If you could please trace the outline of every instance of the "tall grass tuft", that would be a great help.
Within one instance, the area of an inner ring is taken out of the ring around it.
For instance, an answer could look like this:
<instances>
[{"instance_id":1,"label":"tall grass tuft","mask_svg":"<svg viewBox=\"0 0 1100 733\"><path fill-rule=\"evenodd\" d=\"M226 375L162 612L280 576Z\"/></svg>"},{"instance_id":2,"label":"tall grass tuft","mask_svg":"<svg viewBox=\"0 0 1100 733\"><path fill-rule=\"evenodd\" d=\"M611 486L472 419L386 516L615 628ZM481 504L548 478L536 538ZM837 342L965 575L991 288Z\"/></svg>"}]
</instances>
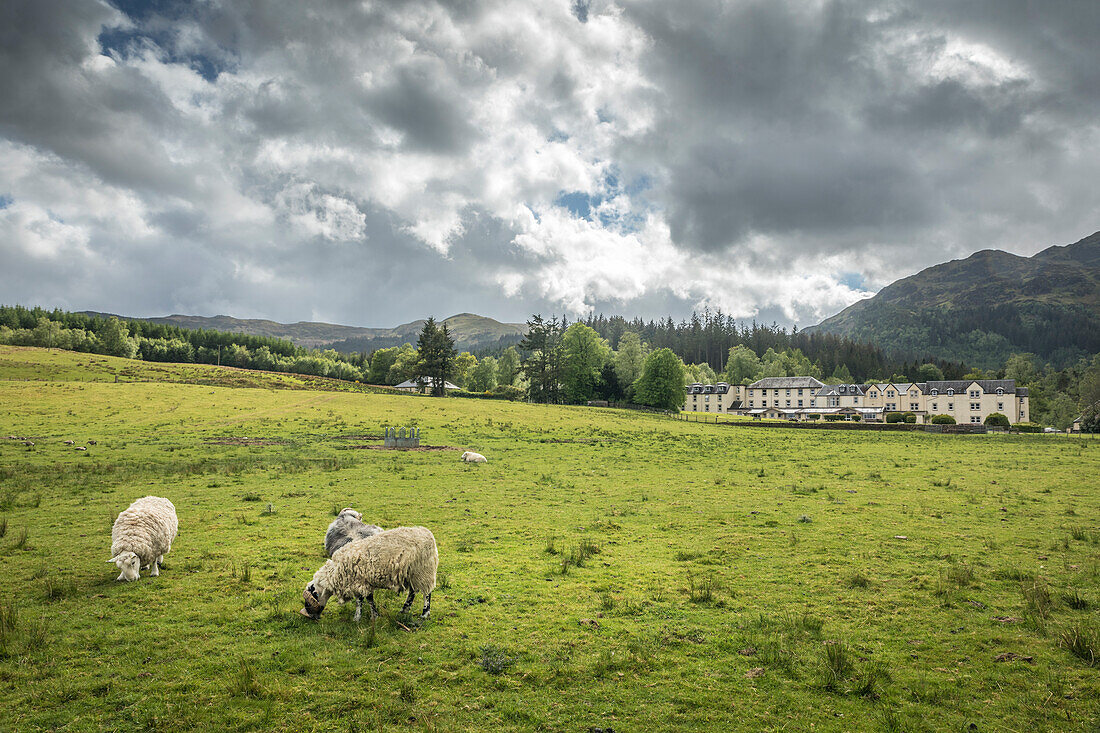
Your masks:
<instances>
[{"instance_id":1,"label":"tall grass tuft","mask_svg":"<svg viewBox=\"0 0 1100 733\"><path fill-rule=\"evenodd\" d=\"M488 644L480 647L481 657L479 665L482 670L491 675L499 675L503 673L517 662L517 658L508 654L507 650L492 644Z\"/></svg>"},{"instance_id":2,"label":"tall grass tuft","mask_svg":"<svg viewBox=\"0 0 1100 733\"><path fill-rule=\"evenodd\" d=\"M842 689L842 684L848 677L852 671L853 665L849 648L844 642L838 641L824 642L822 656L823 666L821 684L824 689L830 691L838 691Z\"/></svg>"},{"instance_id":3,"label":"tall grass tuft","mask_svg":"<svg viewBox=\"0 0 1100 733\"><path fill-rule=\"evenodd\" d=\"M1031 582L1025 582L1021 584L1021 590L1027 611L1039 619L1048 620L1053 609L1053 600L1048 586L1045 580L1040 577Z\"/></svg>"},{"instance_id":4,"label":"tall grass tuft","mask_svg":"<svg viewBox=\"0 0 1100 733\"><path fill-rule=\"evenodd\" d=\"M263 690L260 684L255 671L251 664L246 661L241 661L237 671L230 681L229 690L231 695L236 695L255 698L259 698L263 696Z\"/></svg>"},{"instance_id":5,"label":"tall grass tuft","mask_svg":"<svg viewBox=\"0 0 1100 733\"><path fill-rule=\"evenodd\" d=\"M1091 604L1085 597L1081 596L1078 590L1075 588L1063 593L1061 597L1063 602L1068 607L1075 610L1088 610Z\"/></svg>"},{"instance_id":6,"label":"tall grass tuft","mask_svg":"<svg viewBox=\"0 0 1100 733\"><path fill-rule=\"evenodd\" d=\"M1095 627L1087 626L1083 624L1075 624L1061 632L1059 641L1062 646L1075 656L1082 660L1090 667L1096 666L1100 652L1100 634Z\"/></svg>"},{"instance_id":7,"label":"tall grass tuft","mask_svg":"<svg viewBox=\"0 0 1100 733\"><path fill-rule=\"evenodd\" d=\"M710 578L705 578L697 583L693 580L690 583L689 593L691 602L698 604L705 604L713 602L716 588L716 584L714 580Z\"/></svg>"},{"instance_id":8,"label":"tall grass tuft","mask_svg":"<svg viewBox=\"0 0 1100 733\"><path fill-rule=\"evenodd\" d=\"M871 580L860 572L857 571L847 578L845 585L850 588L855 589L864 589L869 588L872 584Z\"/></svg>"},{"instance_id":9,"label":"tall grass tuft","mask_svg":"<svg viewBox=\"0 0 1100 733\"><path fill-rule=\"evenodd\" d=\"M8 526L8 520L6 516L4 517L0 517L0 538L2 538L6 535Z\"/></svg>"}]
</instances>

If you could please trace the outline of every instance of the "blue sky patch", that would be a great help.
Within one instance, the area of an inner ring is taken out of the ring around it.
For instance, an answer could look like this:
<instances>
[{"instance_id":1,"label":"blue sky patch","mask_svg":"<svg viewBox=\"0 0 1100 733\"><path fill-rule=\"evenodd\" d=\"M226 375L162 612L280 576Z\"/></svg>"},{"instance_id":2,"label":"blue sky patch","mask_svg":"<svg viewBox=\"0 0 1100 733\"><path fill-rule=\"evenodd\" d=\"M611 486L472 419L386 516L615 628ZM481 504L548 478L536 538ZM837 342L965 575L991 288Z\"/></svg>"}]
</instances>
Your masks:
<instances>
[{"instance_id":1,"label":"blue sky patch","mask_svg":"<svg viewBox=\"0 0 1100 733\"><path fill-rule=\"evenodd\" d=\"M838 277L838 282L854 290L866 290L866 279L863 274L856 272L841 272Z\"/></svg>"},{"instance_id":2,"label":"blue sky patch","mask_svg":"<svg viewBox=\"0 0 1100 733\"><path fill-rule=\"evenodd\" d=\"M593 198L581 191L576 191L572 192L562 192L554 201L555 205L559 206L566 209L576 217L587 219L591 214L593 206Z\"/></svg>"},{"instance_id":3,"label":"blue sky patch","mask_svg":"<svg viewBox=\"0 0 1100 733\"><path fill-rule=\"evenodd\" d=\"M14 201L13 197L9 194L0 194L0 210L7 208L11 205Z\"/></svg>"}]
</instances>

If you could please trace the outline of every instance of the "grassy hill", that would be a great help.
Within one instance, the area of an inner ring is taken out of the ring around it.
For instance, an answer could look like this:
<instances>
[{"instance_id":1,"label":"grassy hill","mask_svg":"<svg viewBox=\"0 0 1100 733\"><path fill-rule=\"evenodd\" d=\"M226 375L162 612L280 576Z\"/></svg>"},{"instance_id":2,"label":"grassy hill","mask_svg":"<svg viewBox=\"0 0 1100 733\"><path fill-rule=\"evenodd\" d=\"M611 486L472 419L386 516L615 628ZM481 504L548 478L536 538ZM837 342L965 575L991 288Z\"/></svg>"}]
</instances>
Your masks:
<instances>
[{"instance_id":1,"label":"grassy hill","mask_svg":"<svg viewBox=\"0 0 1100 733\"><path fill-rule=\"evenodd\" d=\"M989 368L999 366L1012 352L1033 352L1061 367L1082 355L1100 352L1100 232L1071 245L1051 247L1028 259L997 250L984 250L964 259L938 265L887 286L872 298L861 301L806 331L833 333L873 342L906 358L933 356Z\"/></svg>"},{"instance_id":2,"label":"grassy hill","mask_svg":"<svg viewBox=\"0 0 1100 733\"><path fill-rule=\"evenodd\" d=\"M300 322L289 324L259 319L239 319L224 315L211 317L180 315L162 317L142 317L116 316L122 319L144 321L190 329L203 329L281 338L307 348L334 348L342 352L368 351L409 342L415 344L425 320L418 320L391 328L367 328L315 322ZM502 323L490 318L468 313L450 316L442 322L448 326L459 350L470 350L495 346L501 339L518 341L526 329L524 324ZM116 314L82 311L85 315L106 317Z\"/></svg>"},{"instance_id":3,"label":"grassy hill","mask_svg":"<svg viewBox=\"0 0 1100 733\"><path fill-rule=\"evenodd\" d=\"M157 381L113 380L134 362L67 352L0 347L0 649L0 730L355 730L404 728L453 731L716 730L965 730L970 723L1013 730L1096 730L1100 684L1094 669L1064 646L1097 650L1094 606L1100 602L1099 444L1065 436L947 436L743 429L679 422L644 413L362 392L271 388L266 375L207 367L155 365ZM299 617L302 589L322 562L322 535L335 510L352 505L381 526L421 524L433 530L440 548L440 581L428 623L400 614L401 595L377 592L382 615L375 627L351 622L351 609L331 605L318 624ZM161 576L123 584L107 560L114 514L145 493L167 496L176 504L181 529ZM384 425L417 425L434 451L376 451ZM477 449L491 461L481 467L457 461L459 449Z\"/></svg>"}]
</instances>

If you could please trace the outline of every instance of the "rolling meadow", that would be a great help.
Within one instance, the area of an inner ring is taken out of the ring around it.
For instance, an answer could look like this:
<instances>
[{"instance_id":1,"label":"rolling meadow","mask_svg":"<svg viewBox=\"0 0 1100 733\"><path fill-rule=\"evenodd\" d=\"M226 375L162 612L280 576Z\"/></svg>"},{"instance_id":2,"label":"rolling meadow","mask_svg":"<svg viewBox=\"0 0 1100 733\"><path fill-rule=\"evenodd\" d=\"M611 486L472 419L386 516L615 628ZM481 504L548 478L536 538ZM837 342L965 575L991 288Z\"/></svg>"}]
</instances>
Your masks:
<instances>
[{"instance_id":1,"label":"rolling meadow","mask_svg":"<svg viewBox=\"0 0 1100 733\"><path fill-rule=\"evenodd\" d=\"M1094 731L1100 724L1097 607L1100 603L1100 441L1063 435L971 436L740 428L690 423L629 411L405 395L321 379L194 365L149 364L88 354L4 346L0 359L0 730L639 731L713 730ZM424 525L435 533L441 558L430 620L399 614L403 596L381 590L378 622L352 622L353 605L331 604L318 623L299 616L302 589L324 560L322 537L335 512L349 505L380 526ZM181 529L159 577L120 584L109 554L111 523L133 499L149 494L168 497L176 506ZM383 426L419 426L424 450L380 451ZM463 449L484 453L487 465L460 464Z\"/></svg>"}]
</instances>

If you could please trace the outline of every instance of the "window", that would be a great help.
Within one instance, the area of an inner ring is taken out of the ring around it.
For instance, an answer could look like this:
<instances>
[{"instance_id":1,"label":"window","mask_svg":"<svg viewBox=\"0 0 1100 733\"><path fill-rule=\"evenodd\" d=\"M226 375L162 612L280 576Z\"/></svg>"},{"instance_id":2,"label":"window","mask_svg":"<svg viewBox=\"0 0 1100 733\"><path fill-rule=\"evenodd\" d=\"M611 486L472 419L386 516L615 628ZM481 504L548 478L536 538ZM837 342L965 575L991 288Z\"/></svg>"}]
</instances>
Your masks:
<instances>
[{"instance_id":1,"label":"window","mask_svg":"<svg viewBox=\"0 0 1100 733\"><path fill-rule=\"evenodd\" d=\"M797 405L799 408L803 407L803 400L799 399L798 401L797 399Z\"/></svg>"},{"instance_id":2,"label":"window","mask_svg":"<svg viewBox=\"0 0 1100 733\"><path fill-rule=\"evenodd\" d=\"M873 398L877 398L877 392L873 390L870 393L870 397Z\"/></svg>"},{"instance_id":3,"label":"window","mask_svg":"<svg viewBox=\"0 0 1100 733\"><path fill-rule=\"evenodd\" d=\"M954 411L954 404L952 403L948 403L947 409L949 410L947 411Z\"/></svg>"},{"instance_id":4,"label":"window","mask_svg":"<svg viewBox=\"0 0 1100 733\"><path fill-rule=\"evenodd\" d=\"M931 391L931 395L935 396L938 395L938 389L932 389Z\"/></svg>"},{"instance_id":5,"label":"window","mask_svg":"<svg viewBox=\"0 0 1100 733\"><path fill-rule=\"evenodd\" d=\"M803 394L803 389L801 388L800 387L797 391L798 396L802 396Z\"/></svg>"},{"instance_id":6,"label":"window","mask_svg":"<svg viewBox=\"0 0 1100 733\"><path fill-rule=\"evenodd\" d=\"M970 421L971 423L976 424L980 424L981 422L981 417L979 416L971 416Z\"/></svg>"},{"instance_id":7,"label":"window","mask_svg":"<svg viewBox=\"0 0 1100 733\"><path fill-rule=\"evenodd\" d=\"M970 409L973 411L979 411L981 408L981 404L978 402L971 402L970 405Z\"/></svg>"},{"instance_id":8,"label":"window","mask_svg":"<svg viewBox=\"0 0 1100 733\"><path fill-rule=\"evenodd\" d=\"M972 399L980 399L981 395L981 390L971 390L969 393L969 397Z\"/></svg>"},{"instance_id":9,"label":"window","mask_svg":"<svg viewBox=\"0 0 1100 733\"><path fill-rule=\"evenodd\" d=\"M716 405L716 410L718 411L722 411L723 408L722 407L721 403L720 403Z\"/></svg>"},{"instance_id":10,"label":"window","mask_svg":"<svg viewBox=\"0 0 1100 733\"><path fill-rule=\"evenodd\" d=\"M707 395L704 397L704 401L706 402L709 402L709 396L711 395Z\"/></svg>"},{"instance_id":11,"label":"window","mask_svg":"<svg viewBox=\"0 0 1100 733\"><path fill-rule=\"evenodd\" d=\"M748 403L750 408L753 408L754 406L754 401L750 399L749 403Z\"/></svg>"},{"instance_id":12,"label":"window","mask_svg":"<svg viewBox=\"0 0 1100 733\"><path fill-rule=\"evenodd\" d=\"M932 403L931 408L932 411L937 411L938 409L938 404L936 403Z\"/></svg>"},{"instance_id":13,"label":"window","mask_svg":"<svg viewBox=\"0 0 1100 733\"><path fill-rule=\"evenodd\" d=\"M919 403L910 403L910 410L913 411L918 411L919 409Z\"/></svg>"},{"instance_id":14,"label":"window","mask_svg":"<svg viewBox=\"0 0 1100 733\"><path fill-rule=\"evenodd\" d=\"M1003 388L997 388L996 393L999 396L1003 396L1004 392Z\"/></svg>"},{"instance_id":15,"label":"window","mask_svg":"<svg viewBox=\"0 0 1100 733\"><path fill-rule=\"evenodd\" d=\"M947 395L949 396L953 396L955 391L954 390L953 388L949 388L947 391Z\"/></svg>"},{"instance_id":16,"label":"window","mask_svg":"<svg viewBox=\"0 0 1100 733\"><path fill-rule=\"evenodd\" d=\"M791 391L792 390L788 389L786 391L786 396L790 396L791 395Z\"/></svg>"},{"instance_id":17,"label":"window","mask_svg":"<svg viewBox=\"0 0 1100 733\"><path fill-rule=\"evenodd\" d=\"M1002 402L998 402L997 405L997 411L999 412L1003 412L1004 410L1004 403Z\"/></svg>"},{"instance_id":18,"label":"window","mask_svg":"<svg viewBox=\"0 0 1100 733\"><path fill-rule=\"evenodd\" d=\"M909 394L911 398L915 398L918 396L917 391L913 390L911 390Z\"/></svg>"},{"instance_id":19,"label":"window","mask_svg":"<svg viewBox=\"0 0 1100 733\"><path fill-rule=\"evenodd\" d=\"M697 399L698 395L693 394L693 402L697 402Z\"/></svg>"},{"instance_id":20,"label":"window","mask_svg":"<svg viewBox=\"0 0 1100 733\"><path fill-rule=\"evenodd\" d=\"M778 397L779 395L779 389L774 389L773 392L774 392L773 396Z\"/></svg>"},{"instance_id":21,"label":"window","mask_svg":"<svg viewBox=\"0 0 1100 733\"><path fill-rule=\"evenodd\" d=\"M705 411L709 411L709 404L707 405L705 405Z\"/></svg>"},{"instance_id":22,"label":"window","mask_svg":"<svg viewBox=\"0 0 1100 733\"><path fill-rule=\"evenodd\" d=\"M885 407L886 411L893 412L897 411L896 404L897 403L886 403Z\"/></svg>"},{"instance_id":23,"label":"window","mask_svg":"<svg viewBox=\"0 0 1100 733\"><path fill-rule=\"evenodd\" d=\"M839 397L831 396L828 399L828 407L839 407Z\"/></svg>"},{"instance_id":24,"label":"window","mask_svg":"<svg viewBox=\"0 0 1100 733\"><path fill-rule=\"evenodd\" d=\"M890 398L891 398L895 397L895 392L892 390L888 391L887 390L886 396Z\"/></svg>"},{"instance_id":25,"label":"window","mask_svg":"<svg viewBox=\"0 0 1100 733\"><path fill-rule=\"evenodd\" d=\"M816 399L811 399L810 403L811 407L817 406L816 405Z\"/></svg>"}]
</instances>

